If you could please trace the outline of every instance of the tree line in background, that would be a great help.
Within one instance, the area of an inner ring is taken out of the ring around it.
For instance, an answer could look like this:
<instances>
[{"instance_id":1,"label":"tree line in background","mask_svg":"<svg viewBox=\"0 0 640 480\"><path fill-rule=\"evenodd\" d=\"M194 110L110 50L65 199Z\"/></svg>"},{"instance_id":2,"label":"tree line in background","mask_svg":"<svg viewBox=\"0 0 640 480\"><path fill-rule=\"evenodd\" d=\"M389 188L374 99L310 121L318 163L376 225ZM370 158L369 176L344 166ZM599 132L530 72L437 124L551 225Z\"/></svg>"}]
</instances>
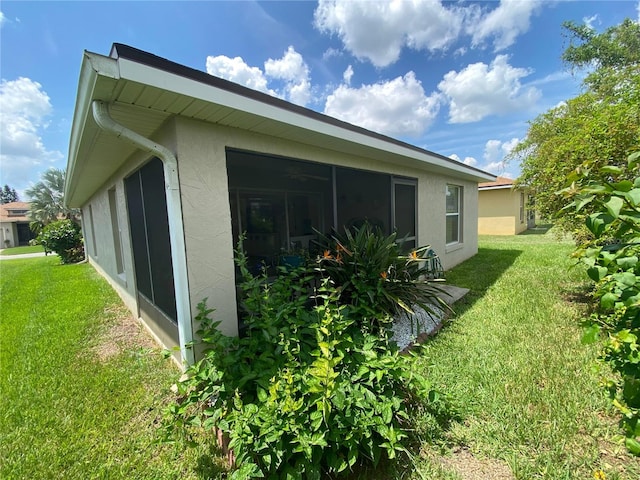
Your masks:
<instances>
[{"instance_id":1,"label":"tree line in background","mask_svg":"<svg viewBox=\"0 0 640 480\"><path fill-rule=\"evenodd\" d=\"M0 191L0 204L5 204L19 201L19 197L15 189L10 187L9 185L5 184Z\"/></svg>"},{"instance_id":2,"label":"tree line in background","mask_svg":"<svg viewBox=\"0 0 640 480\"><path fill-rule=\"evenodd\" d=\"M517 182L532 188L535 193L536 208L543 217L553 219L561 232L573 235L577 245L575 256L587 266L587 274L593 282L591 292L593 303L591 315L585 321L584 343L600 341L600 356L607 366L603 371L603 383L614 408L618 413L625 446L633 455L640 455L640 72L640 23L628 19L598 35L591 27L570 22L563 24L571 42L563 54L563 60L573 69L591 68L583 82L584 92L541 115L531 122L527 136L512 153L511 158L521 160L522 175Z\"/></svg>"}]
</instances>

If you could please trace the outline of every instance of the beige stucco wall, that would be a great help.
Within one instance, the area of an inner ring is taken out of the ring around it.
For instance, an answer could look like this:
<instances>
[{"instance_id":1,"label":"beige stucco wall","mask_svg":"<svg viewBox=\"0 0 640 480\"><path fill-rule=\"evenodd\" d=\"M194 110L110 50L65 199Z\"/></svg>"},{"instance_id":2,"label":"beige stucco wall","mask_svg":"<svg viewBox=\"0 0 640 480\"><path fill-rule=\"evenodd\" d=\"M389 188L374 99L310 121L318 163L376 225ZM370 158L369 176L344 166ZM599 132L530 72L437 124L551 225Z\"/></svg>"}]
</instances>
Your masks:
<instances>
[{"instance_id":1,"label":"beige stucco wall","mask_svg":"<svg viewBox=\"0 0 640 480\"><path fill-rule=\"evenodd\" d=\"M514 235L520 233L527 229L526 216L521 223L520 219L520 197L522 190L514 190L510 188L505 189L485 190L478 191L478 233L482 235ZM525 198L525 210L526 208L526 196Z\"/></svg>"},{"instance_id":2,"label":"beige stucco wall","mask_svg":"<svg viewBox=\"0 0 640 480\"><path fill-rule=\"evenodd\" d=\"M478 191L475 183L407 167L397 167L392 164L281 140L233 128L219 126L183 118L170 119L152 138L173 151L178 159L191 311L195 314L197 304L205 298L209 307L215 309L213 317L221 322L220 327L225 334L232 335L237 334L237 318L231 221L226 166L226 147L324 163L388 173L415 178L418 182L418 245L430 244L440 256L444 267L448 269L477 253L477 233ZM133 260L123 179L151 158L150 153L138 152L130 158L120 170L105 182L98 192L83 207L83 228L89 260L110 283L133 313L138 316ZM445 247L445 192L447 183L463 186L463 222L462 243ZM117 274L108 191L115 187L123 253L124 269L123 274ZM93 233L90 223L89 204L93 214ZM96 252L92 249L95 237Z\"/></svg>"},{"instance_id":3,"label":"beige stucco wall","mask_svg":"<svg viewBox=\"0 0 640 480\"><path fill-rule=\"evenodd\" d=\"M238 129L213 125L179 117L176 122L177 153L182 196L189 283L192 309L204 298L208 298L208 306L216 309L214 317L221 322L220 329L227 334L237 334L237 326L232 236L226 165L226 147L235 148L305 160L388 173L418 178L418 243L431 245L441 257L443 265L447 269L477 253L477 184L419 170L363 158L252 133ZM463 186L463 243L445 248L445 193L447 183Z\"/></svg>"},{"instance_id":4,"label":"beige stucco wall","mask_svg":"<svg viewBox=\"0 0 640 480\"><path fill-rule=\"evenodd\" d=\"M104 183L97 193L82 207L82 227L85 240L85 250L89 261L96 269L110 284L118 294L131 312L149 331L156 339L159 344L167 348L172 348L176 345L166 344L139 315L131 238L124 186L124 179L139 168L154 156L149 153L140 151L132 155L118 171ZM108 192L115 187L116 196L117 214L119 223L124 272L118 274L115 254L114 241ZM153 135L153 139L175 152L175 122L171 119ZM92 230L89 212L90 204L93 217L93 228ZM93 248L94 234L95 236L95 253Z\"/></svg>"},{"instance_id":5,"label":"beige stucco wall","mask_svg":"<svg viewBox=\"0 0 640 480\"><path fill-rule=\"evenodd\" d=\"M128 308L137 316L138 311L135 287L135 280L126 206L124 192L124 184L121 177L107 182L106 186L93 196L82 208L82 227L85 240L85 252L88 259L101 274L106 278L122 299ZM114 242L108 192L111 188L115 188L118 218L121 230L120 235L122 249L124 270L120 275L117 271ZM93 217L93 229L91 219L89 206Z\"/></svg>"}]
</instances>

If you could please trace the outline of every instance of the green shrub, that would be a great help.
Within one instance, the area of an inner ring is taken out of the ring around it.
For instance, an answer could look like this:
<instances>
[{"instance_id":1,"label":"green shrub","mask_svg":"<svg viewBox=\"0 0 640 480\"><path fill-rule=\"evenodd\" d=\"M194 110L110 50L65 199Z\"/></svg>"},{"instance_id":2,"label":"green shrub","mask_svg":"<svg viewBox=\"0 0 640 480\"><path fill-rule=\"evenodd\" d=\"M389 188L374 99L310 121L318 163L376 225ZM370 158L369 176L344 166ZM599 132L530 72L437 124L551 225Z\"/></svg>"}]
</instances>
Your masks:
<instances>
[{"instance_id":1,"label":"green shrub","mask_svg":"<svg viewBox=\"0 0 640 480\"><path fill-rule=\"evenodd\" d=\"M44 227L38 236L38 242L43 245L45 252L54 252L59 255L62 263L65 264L78 262L84 259L84 246L80 226L73 221L68 219L52 222Z\"/></svg>"},{"instance_id":2,"label":"green shrub","mask_svg":"<svg viewBox=\"0 0 640 480\"><path fill-rule=\"evenodd\" d=\"M238 253L238 264L244 278L241 287L244 294L246 334L241 338L227 337L220 333L204 302L198 306L199 336L205 347L203 358L189 369L177 385L179 398L168 410L167 426L170 436L193 428L218 429L228 435L238 468L231 474L231 478L265 478L319 479L324 474L337 475L352 469L357 464L376 464L382 459L393 459L401 452L406 452L413 421L418 415L440 414L444 410L442 398L424 377L413 371L413 356L403 355L383 337L362 326L362 313L387 320L388 313L378 309L374 303L355 305L344 303L340 296L345 292L334 286L328 277L318 281L317 271L311 266L289 269L282 268L278 277L269 283L266 277L254 277L249 274L244 254Z\"/></svg>"},{"instance_id":3,"label":"green shrub","mask_svg":"<svg viewBox=\"0 0 640 480\"><path fill-rule=\"evenodd\" d=\"M588 204L594 213L586 215L586 226L595 238L593 243L577 250L576 255L588 266L587 273L595 283L595 297L597 301L597 312L587 320L583 342L595 341L600 337L604 338L601 356L610 366L614 374L605 383L613 404L622 417L620 422L628 450L635 455L640 455L640 241L640 152L629 156L628 167L606 166L593 173L588 163L571 177L574 184L563 192L574 197L571 207L580 212Z\"/></svg>"},{"instance_id":4,"label":"green shrub","mask_svg":"<svg viewBox=\"0 0 640 480\"><path fill-rule=\"evenodd\" d=\"M395 233L387 236L366 222L363 226L345 230L344 234L336 234L329 236L321 236L320 245L322 253L318 261L322 275L329 278L341 292L340 301L363 309L363 320L379 331L384 331L396 315L405 311L412 315L416 305L431 313L434 306L444 309L449 308L439 297L443 291L430 280L434 275L432 267L435 256L429 245L412 250L407 256L402 254L402 240L398 241Z\"/></svg>"}]
</instances>

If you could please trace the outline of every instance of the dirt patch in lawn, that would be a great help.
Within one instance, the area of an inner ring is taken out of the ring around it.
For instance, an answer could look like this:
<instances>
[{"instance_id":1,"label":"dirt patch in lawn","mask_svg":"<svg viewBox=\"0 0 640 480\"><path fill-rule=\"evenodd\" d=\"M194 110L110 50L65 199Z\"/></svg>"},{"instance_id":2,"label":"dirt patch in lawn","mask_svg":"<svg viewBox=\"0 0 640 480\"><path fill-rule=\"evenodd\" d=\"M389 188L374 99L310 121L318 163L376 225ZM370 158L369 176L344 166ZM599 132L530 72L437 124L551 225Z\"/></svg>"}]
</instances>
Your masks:
<instances>
[{"instance_id":1,"label":"dirt patch in lawn","mask_svg":"<svg viewBox=\"0 0 640 480\"><path fill-rule=\"evenodd\" d=\"M154 349L158 348L158 346L151 337L125 307L121 306L115 306L105 310L104 315L108 320L102 332L97 339L96 343L92 349L92 352L97 359L102 362L106 362L122 353L139 350Z\"/></svg>"},{"instance_id":2,"label":"dirt patch in lawn","mask_svg":"<svg viewBox=\"0 0 640 480\"><path fill-rule=\"evenodd\" d=\"M504 462L496 459L478 459L467 449L461 448L453 451L451 456L438 458L441 464L445 469L455 472L463 480L516 480L510 469Z\"/></svg>"}]
</instances>

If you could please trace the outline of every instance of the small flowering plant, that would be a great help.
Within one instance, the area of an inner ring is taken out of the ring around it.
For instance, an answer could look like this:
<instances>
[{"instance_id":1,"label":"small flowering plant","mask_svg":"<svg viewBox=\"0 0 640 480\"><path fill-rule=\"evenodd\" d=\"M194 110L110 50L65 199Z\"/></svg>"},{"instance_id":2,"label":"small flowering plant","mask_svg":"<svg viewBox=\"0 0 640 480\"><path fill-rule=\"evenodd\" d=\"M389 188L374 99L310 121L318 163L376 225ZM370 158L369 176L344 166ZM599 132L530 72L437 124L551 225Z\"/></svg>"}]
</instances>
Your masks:
<instances>
[{"instance_id":1,"label":"small flowering plant","mask_svg":"<svg viewBox=\"0 0 640 480\"><path fill-rule=\"evenodd\" d=\"M403 311L413 315L416 305L431 313L434 306L448 308L440 298L442 291L433 280L429 280L429 261L433 254L429 245L411 251L407 256L401 253L402 241L397 239L396 233L386 235L366 222L361 228L345 229L344 234L320 235L319 241L321 254L317 259L318 269L323 277L330 279L340 292L340 301L347 304L358 306L376 305L376 316L366 316L372 328L386 330L393 321L393 317Z\"/></svg>"}]
</instances>

